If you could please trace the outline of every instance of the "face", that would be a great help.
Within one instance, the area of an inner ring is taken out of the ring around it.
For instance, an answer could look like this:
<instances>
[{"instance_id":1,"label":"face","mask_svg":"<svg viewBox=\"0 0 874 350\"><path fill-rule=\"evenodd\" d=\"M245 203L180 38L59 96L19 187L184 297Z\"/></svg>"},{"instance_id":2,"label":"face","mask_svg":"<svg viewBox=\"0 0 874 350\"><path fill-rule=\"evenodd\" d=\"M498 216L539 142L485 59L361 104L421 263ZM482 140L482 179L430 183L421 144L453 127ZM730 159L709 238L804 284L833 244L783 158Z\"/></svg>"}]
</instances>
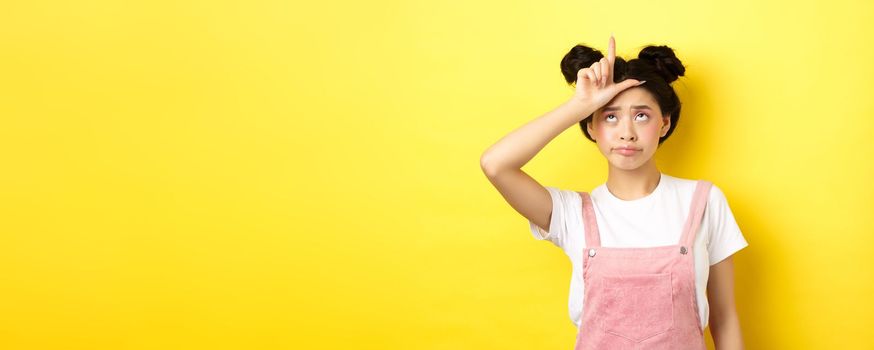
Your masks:
<instances>
[{"instance_id":1,"label":"face","mask_svg":"<svg viewBox=\"0 0 874 350\"><path fill-rule=\"evenodd\" d=\"M625 170L634 170L647 163L655 153L658 147L659 138L665 135L670 127L670 115L662 116L658 105L651 93L642 87L634 87L622 91L603 107L595 111L592 122L587 124L589 134L596 142L601 152L612 166Z\"/></svg>"}]
</instances>

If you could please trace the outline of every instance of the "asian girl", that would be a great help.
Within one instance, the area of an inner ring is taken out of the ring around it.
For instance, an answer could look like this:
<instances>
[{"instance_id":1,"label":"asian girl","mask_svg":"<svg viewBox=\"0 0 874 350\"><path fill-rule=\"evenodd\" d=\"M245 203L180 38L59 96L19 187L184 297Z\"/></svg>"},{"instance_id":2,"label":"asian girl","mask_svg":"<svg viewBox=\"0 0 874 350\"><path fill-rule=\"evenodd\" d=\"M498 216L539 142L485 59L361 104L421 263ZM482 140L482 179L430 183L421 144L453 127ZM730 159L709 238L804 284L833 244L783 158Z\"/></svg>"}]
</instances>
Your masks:
<instances>
[{"instance_id":1,"label":"asian girl","mask_svg":"<svg viewBox=\"0 0 874 350\"><path fill-rule=\"evenodd\" d=\"M548 240L565 251L574 266L569 299L569 313L578 330L575 349L705 349L703 335L708 324L717 349L743 349L739 318L735 306L732 255L748 245L740 231L721 190L708 181L684 179L661 173L653 155L676 127L681 111L679 98L670 84L684 74L685 67L668 46L646 46L630 61L615 57L615 40L611 35L606 56L585 45L576 45L562 58L561 69L567 83L575 87L574 96L554 109L507 134L481 155L481 168L489 180L511 206L528 220L534 238ZM585 137L596 144L609 165L606 183L587 193L543 186L520 169L555 137L576 123Z\"/></svg>"}]
</instances>

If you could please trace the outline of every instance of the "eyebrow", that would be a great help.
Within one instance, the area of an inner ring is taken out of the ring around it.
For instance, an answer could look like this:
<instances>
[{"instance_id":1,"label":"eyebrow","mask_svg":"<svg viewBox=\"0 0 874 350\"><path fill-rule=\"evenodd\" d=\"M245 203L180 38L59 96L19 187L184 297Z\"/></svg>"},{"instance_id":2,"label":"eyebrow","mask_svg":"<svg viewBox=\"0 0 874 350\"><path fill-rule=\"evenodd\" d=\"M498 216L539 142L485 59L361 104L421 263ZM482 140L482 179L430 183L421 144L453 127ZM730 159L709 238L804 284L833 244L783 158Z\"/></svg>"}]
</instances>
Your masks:
<instances>
[{"instance_id":1,"label":"eyebrow","mask_svg":"<svg viewBox=\"0 0 874 350\"><path fill-rule=\"evenodd\" d=\"M618 106L608 106L610 107L605 107L602 111L602 112L615 111L620 109L620 107ZM647 105L634 105L636 106L632 106L632 109L652 109Z\"/></svg>"}]
</instances>

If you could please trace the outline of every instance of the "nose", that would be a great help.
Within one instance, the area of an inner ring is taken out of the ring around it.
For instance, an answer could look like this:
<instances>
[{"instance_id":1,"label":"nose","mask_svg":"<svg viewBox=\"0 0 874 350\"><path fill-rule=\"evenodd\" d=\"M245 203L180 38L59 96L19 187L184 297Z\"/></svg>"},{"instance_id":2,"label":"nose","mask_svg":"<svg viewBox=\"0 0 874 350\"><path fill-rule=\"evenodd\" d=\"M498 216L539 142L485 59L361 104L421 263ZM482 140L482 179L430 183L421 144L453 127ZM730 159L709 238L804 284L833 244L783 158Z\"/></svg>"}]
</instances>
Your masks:
<instances>
[{"instance_id":1,"label":"nose","mask_svg":"<svg viewBox=\"0 0 874 350\"><path fill-rule=\"evenodd\" d=\"M636 141L637 139L635 131L631 121L627 121L623 123L623 126L620 135L621 140L626 141Z\"/></svg>"}]
</instances>

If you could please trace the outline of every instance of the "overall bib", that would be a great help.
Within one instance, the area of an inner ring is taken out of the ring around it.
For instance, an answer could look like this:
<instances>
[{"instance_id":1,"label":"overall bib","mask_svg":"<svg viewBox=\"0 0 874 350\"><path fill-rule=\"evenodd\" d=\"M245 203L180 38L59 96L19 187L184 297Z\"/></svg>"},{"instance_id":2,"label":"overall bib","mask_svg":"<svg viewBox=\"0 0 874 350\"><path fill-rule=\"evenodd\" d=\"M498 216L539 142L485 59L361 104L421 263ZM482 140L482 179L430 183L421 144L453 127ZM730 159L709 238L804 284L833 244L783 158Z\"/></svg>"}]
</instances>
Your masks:
<instances>
[{"instance_id":1,"label":"overall bib","mask_svg":"<svg viewBox=\"0 0 874 350\"><path fill-rule=\"evenodd\" d=\"M586 248L583 253L584 309L574 349L605 349L614 350L635 349L706 350L696 297L694 262L692 251L695 236L701 222L711 183L704 180L698 180L691 206L679 243L675 245L640 248L621 248L601 247L599 233L590 195L585 192L579 192L582 198L585 229Z\"/></svg>"}]
</instances>

